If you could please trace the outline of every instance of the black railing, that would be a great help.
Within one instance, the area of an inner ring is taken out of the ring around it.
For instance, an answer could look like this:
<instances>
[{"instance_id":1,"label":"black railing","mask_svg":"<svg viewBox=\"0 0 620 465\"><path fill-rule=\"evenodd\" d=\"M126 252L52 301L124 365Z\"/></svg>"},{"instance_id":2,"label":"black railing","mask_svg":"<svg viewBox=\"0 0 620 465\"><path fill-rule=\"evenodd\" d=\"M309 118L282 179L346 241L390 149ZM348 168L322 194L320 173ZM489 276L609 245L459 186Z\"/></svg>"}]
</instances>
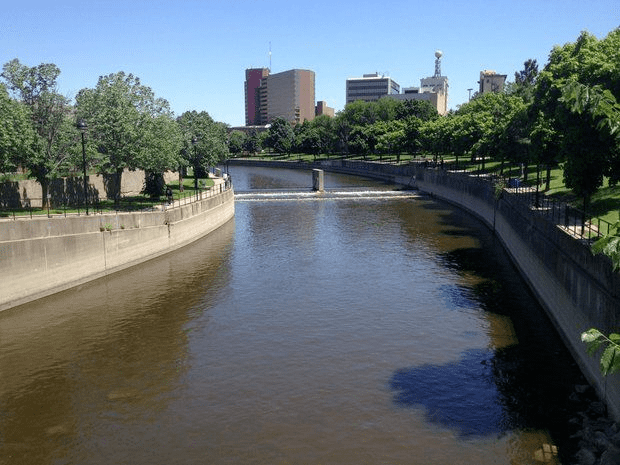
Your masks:
<instances>
[{"instance_id":1,"label":"black railing","mask_svg":"<svg viewBox=\"0 0 620 465\"><path fill-rule=\"evenodd\" d=\"M164 210L189 204L200 201L221 193L231 188L232 184L229 177L225 183L217 184L207 189L200 189L189 194L188 190L184 196L177 198L168 198L164 197L156 199L140 196L119 197L115 199L100 197L88 202L89 205L64 198L50 198L45 204L42 198L30 198L21 201L21 206L5 206L0 198L0 219L9 218L14 220L26 218L34 218L43 216L54 217L82 216L87 214L97 214L131 212L143 212Z\"/></svg>"}]
</instances>

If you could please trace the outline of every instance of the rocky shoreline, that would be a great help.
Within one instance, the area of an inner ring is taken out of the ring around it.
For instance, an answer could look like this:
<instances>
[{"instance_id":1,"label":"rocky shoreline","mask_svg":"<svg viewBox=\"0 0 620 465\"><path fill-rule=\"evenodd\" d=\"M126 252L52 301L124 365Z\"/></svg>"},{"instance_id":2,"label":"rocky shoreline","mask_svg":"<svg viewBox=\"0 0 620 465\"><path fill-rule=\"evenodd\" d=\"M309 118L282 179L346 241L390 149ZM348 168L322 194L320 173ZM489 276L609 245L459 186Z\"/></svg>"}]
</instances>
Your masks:
<instances>
[{"instance_id":1,"label":"rocky shoreline","mask_svg":"<svg viewBox=\"0 0 620 465\"><path fill-rule=\"evenodd\" d=\"M620 425L612 420L608 415L605 404L597 398L592 387L588 385L577 385L569 398L572 410L576 413L570 418L569 423L573 432L570 437L576 444L577 451L571 463L575 465L620 465Z\"/></svg>"}]
</instances>

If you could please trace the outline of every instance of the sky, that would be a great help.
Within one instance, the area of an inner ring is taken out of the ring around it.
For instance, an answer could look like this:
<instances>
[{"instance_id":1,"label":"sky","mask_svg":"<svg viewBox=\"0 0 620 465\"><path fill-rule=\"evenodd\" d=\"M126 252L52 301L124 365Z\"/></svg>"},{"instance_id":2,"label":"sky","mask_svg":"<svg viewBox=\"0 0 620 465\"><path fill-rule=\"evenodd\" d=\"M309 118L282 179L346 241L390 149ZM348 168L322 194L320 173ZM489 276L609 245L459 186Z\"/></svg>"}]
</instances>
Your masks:
<instances>
[{"instance_id":1,"label":"sky","mask_svg":"<svg viewBox=\"0 0 620 465\"><path fill-rule=\"evenodd\" d=\"M536 59L542 69L553 46L575 41L583 30L601 39L620 25L620 0L471 0L466 2L453 0L366 1L314 0L305 2L280 0L142 0L14 1L3 6L0 18L0 65L16 58L29 67L52 62L61 69L57 90L72 99L81 88L95 88L99 77L121 71L135 75L158 96L167 100L177 116L188 110L207 111L214 119L236 127L245 123L244 82L246 68L269 67L275 73L295 68L315 71L315 97L339 111L345 107L345 79L375 72L389 76L403 87L420 86L420 79L434 74L435 50L443 51L441 73L449 79L448 107L454 109L469 100L469 89L477 90L480 71L487 69L506 74L510 82L528 58Z\"/></svg>"}]
</instances>

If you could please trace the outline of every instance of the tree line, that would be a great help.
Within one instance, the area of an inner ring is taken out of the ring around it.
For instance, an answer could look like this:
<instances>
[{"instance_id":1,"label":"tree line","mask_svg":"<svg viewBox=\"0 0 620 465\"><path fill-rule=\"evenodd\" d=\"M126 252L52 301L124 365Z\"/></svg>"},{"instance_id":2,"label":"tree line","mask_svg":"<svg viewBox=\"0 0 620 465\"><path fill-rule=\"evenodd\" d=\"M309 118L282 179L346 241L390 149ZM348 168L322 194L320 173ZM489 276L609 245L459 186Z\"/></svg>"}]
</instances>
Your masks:
<instances>
[{"instance_id":1,"label":"tree line","mask_svg":"<svg viewBox=\"0 0 620 465\"><path fill-rule=\"evenodd\" d=\"M540 71L536 60L528 59L501 93L477 94L468 102L441 118L427 101L399 101L386 97L374 102L357 101L349 104L333 118L321 116L293 127L280 119L273 121L268 131L262 134L233 132L230 137L230 151L234 154L245 152L253 153L267 147L281 153L338 154L350 155L418 153L449 157L458 163L459 157L474 160L498 162L502 171L505 164L534 165L542 169L548 190L552 168L562 165L565 185L586 202L602 185L605 177L613 187L620 179L620 27L600 40L585 31L573 42L554 47L549 54L548 61Z\"/></svg>"},{"instance_id":2,"label":"tree line","mask_svg":"<svg viewBox=\"0 0 620 465\"><path fill-rule=\"evenodd\" d=\"M121 178L124 169L140 169L146 171L150 194L159 195L163 191L162 173L167 170L184 172L187 167L192 167L196 176L204 176L209 167L228 157L227 125L213 120L206 111L189 111L176 118L166 100L157 96L134 75L120 72L100 77L95 87L80 90L73 101L58 92L57 80L61 70L55 65L47 63L32 67L23 64L17 59L13 59L2 67L0 87L0 173L13 172L19 167L27 170L42 186L43 199L46 199L50 181L57 177L79 175L83 169L109 175L114 180L111 192L120 192ZM82 135L80 131L84 131L84 154L79 140Z\"/></svg>"},{"instance_id":3,"label":"tree line","mask_svg":"<svg viewBox=\"0 0 620 465\"><path fill-rule=\"evenodd\" d=\"M277 117L265 133L230 131L227 125L213 120L207 112L190 111L175 118L167 100L158 97L134 75L121 72L100 77L95 88L79 90L74 102L58 93L56 83L60 70L53 63L29 67L15 59L3 65L0 86L0 172L9 172L21 165L42 184L45 198L47 182L57 176L79 173L82 163L77 123L83 121L87 127L86 161L89 170L116 175L119 187L123 169L142 169L149 173L177 170L181 173L190 165L197 174L233 154L255 154L266 148L287 155L291 153L357 155L380 154L395 155L398 161L401 153L449 157L456 160L463 159L499 162L502 171L505 164L535 165L546 170L546 185L548 189L552 167L563 166L565 185L587 202L607 177L610 186L620 181L620 32L619 27L600 40L584 31L576 41L552 48L547 62L540 72L536 60L527 60L503 92L477 95L445 116L439 116L433 106L424 101L403 101L387 98L374 102L354 101L332 118L323 115L294 126Z\"/></svg>"}]
</instances>

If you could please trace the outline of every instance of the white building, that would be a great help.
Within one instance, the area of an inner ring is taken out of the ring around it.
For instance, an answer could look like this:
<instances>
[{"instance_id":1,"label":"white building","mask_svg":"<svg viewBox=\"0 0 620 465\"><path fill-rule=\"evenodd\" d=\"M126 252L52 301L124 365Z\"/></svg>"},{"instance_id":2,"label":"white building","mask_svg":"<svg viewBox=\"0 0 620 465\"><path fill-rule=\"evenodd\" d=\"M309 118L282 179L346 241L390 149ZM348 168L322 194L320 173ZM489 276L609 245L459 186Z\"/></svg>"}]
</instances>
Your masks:
<instances>
[{"instance_id":1,"label":"white building","mask_svg":"<svg viewBox=\"0 0 620 465\"><path fill-rule=\"evenodd\" d=\"M404 93L396 95L389 96L401 100L422 100L429 101L437 110L440 115L445 115L448 110L448 78L441 75L441 58L443 54L440 50L435 52L435 74L431 77L422 78L420 81L420 87L412 87L404 89Z\"/></svg>"}]
</instances>

